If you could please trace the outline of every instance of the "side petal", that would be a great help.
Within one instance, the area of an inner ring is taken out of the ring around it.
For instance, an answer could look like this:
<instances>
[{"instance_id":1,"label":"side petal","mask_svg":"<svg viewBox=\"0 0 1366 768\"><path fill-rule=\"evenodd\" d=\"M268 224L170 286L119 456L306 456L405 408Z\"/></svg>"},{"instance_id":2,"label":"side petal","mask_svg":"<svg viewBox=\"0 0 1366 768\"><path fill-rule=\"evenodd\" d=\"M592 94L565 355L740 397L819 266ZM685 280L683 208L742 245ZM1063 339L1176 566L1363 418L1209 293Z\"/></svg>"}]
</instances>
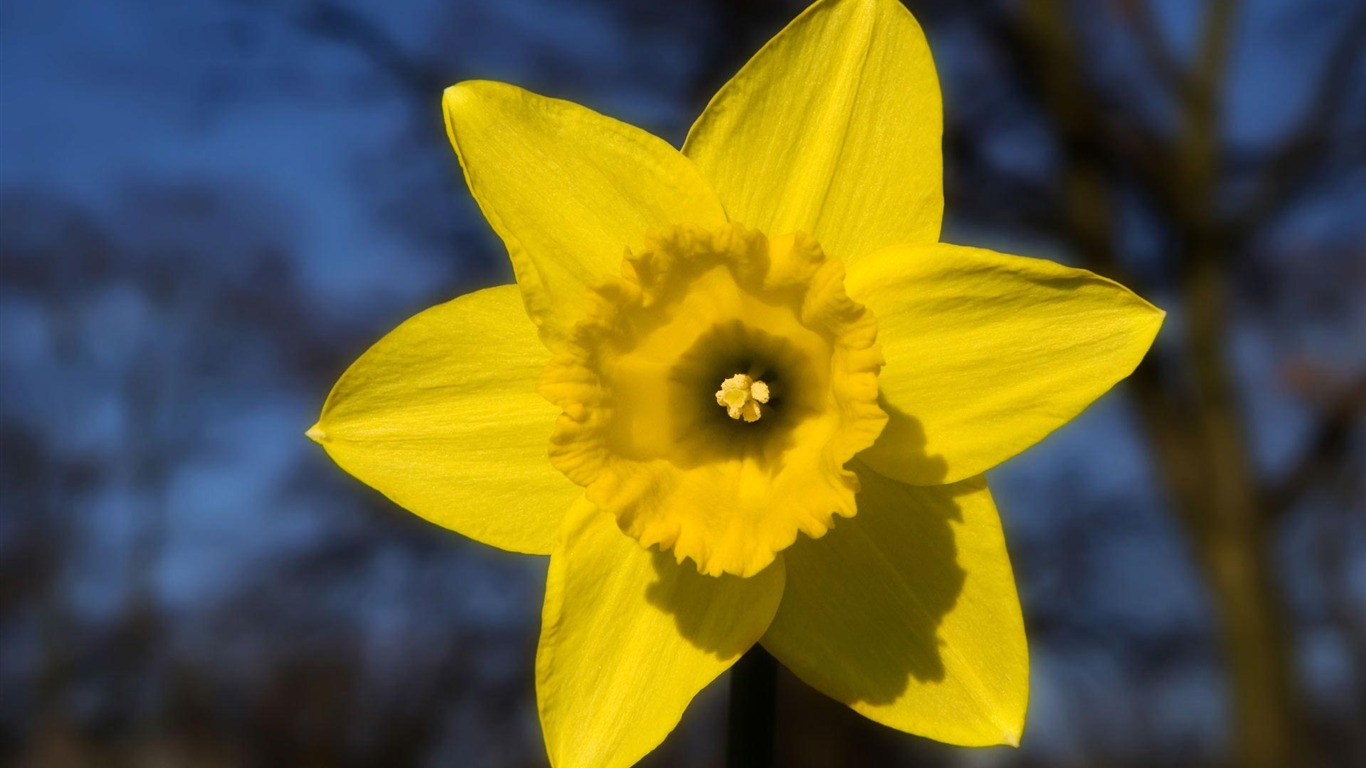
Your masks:
<instances>
[{"instance_id":1,"label":"side petal","mask_svg":"<svg viewBox=\"0 0 1366 768\"><path fill-rule=\"evenodd\" d=\"M882 404L890 419L878 442L860 457L881 474L913 484L950 483L979 474L1024 450L1072 418L1134 370L1153 342L1165 313L1117 283L1097 275L1044 260L1005 255L975 248L937 244L886 248L861 263L845 282L851 296L874 311L886 364L879 377Z\"/></svg>"},{"instance_id":2,"label":"side petal","mask_svg":"<svg viewBox=\"0 0 1366 768\"><path fill-rule=\"evenodd\" d=\"M558 344L585 308L585 288L607 276L619 274L625 249L642 245L646 230L687 223L716 227L727 220L717 198L691 162L670 145L644 131L566 101L543 97L501 82L471 81L448 87L442 99L448 135L464 169L466 181L486 218L507 246L526 308L548 344Z\"/></svg>"},{"instance_id":3,"label":"side petal","mask_svg":"<svg viewBox=\"0 0 1366 768\"><path fill-rule=\"evenodd\" d=\"M811 6L756 54L714 97L690 132L684 148L717 191L731 219L776 235L799 231L814 235L824 248L851 267L872 250L897 243L938 241L943 210L940 89L930 49L917 22L898 0L824 0Z\"/></svg>"},{"instance_id":4,"label":"side petal","mask_svg":"<svg viewBox=\"0 0 1366 768\"><path fill-rule=\"evenodd\" d=\"M571 507L550 564L536 668L539 713L551 763L556 768L613 768L630 766L654 748L673 730L692 697L729 667L762 636L776 610L783 588L782 560L751 578L702 576L690 564L678 565L669 554L645 549L620 532L613 517L583 500Z\"/></svg>"},{"instance_id":5,"label":"side petal","mask_svg":"<svg viewBox=\"0 0 1366 768\"><path fill-rule=\"evenodd\" d=\"M549 464L547 447L556 409L535 393L537 377L550 356L523 312L515 286L502 286L468 294L413 316L370 348L341 376L325 403L319 422L308 432L343 469L419 516L469 537L503 549L548 555L565 508L582 492Z\"/></svg>"},{"instance_id":6,"label":"side petal","mask_svg":"<svg viewBox=\"0 0 1366 768\"><path fill-rule=\"evenodd\" d=\"M822 540L804 539L785 552L787 581L781 607L761 643L803 681L879 723L947 743L969 746L1019 743L1028 697L1028 659L1020 607L997 513L984 479L979 477L953 486L919 487L897 483L855 464L863 484L857 517L843 521Z\"/></svg>"}]
</instances>

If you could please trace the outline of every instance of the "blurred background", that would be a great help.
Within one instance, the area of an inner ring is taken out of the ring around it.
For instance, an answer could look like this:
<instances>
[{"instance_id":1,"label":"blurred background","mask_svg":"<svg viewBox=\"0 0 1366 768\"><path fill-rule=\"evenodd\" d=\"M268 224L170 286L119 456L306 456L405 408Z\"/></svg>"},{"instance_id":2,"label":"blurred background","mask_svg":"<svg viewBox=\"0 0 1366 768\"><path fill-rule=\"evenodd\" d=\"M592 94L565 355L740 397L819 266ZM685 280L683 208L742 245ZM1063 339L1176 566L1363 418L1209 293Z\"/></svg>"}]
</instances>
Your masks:
<instances>
[{"instance_id":1,"label":"blurred background","mask_svg":"<svg viewBox=\"0 0 1366 768\"><path fill-rule=\"evenodd\" d=\"M390 2L74 0L0 4L0 764L31 766L544 766L534 708L532 667L545 560L504 555L422 522L343 474L303 435L344 366L407 315L474 288L511 281L504 253L464 189L438 113L441 88L462 78L496 78L585 104L679 142L711 92L804 5L798 0L397 0ZM1020 749L950 749L873 725L784 676L778 725L781 766L1366 766L1366 3L1352 0L911 0L931 41L946 95L947 239L1056 259L1118 278L1170 312L1157 348L1131 380L1043 444L991 473L1022 592L1033 662L1030 720ZM725 694L723 683L707 690L647 766L720 765Z\"/></svg>"}]
</instances>

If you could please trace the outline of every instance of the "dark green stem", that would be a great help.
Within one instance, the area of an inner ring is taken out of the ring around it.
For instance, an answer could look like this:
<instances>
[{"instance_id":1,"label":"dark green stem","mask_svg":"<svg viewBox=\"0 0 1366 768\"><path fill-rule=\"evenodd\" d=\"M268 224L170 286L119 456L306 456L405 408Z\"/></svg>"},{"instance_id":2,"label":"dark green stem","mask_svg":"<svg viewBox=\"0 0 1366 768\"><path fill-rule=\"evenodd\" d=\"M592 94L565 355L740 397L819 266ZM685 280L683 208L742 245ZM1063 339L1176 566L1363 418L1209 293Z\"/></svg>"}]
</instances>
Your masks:
<instances>
[{"instance_id":1,"label":"dark green stem","mask_svg":"<svg viewBox=\"0 0 1366 768\"><path fill-rule=\"evenodd\" d=\"M775 740L775 716L777 663L762 647L755 645L736 663L731 672L726 764L728 768L771 768L774 764Z\"/></svg>"}]
</instances>

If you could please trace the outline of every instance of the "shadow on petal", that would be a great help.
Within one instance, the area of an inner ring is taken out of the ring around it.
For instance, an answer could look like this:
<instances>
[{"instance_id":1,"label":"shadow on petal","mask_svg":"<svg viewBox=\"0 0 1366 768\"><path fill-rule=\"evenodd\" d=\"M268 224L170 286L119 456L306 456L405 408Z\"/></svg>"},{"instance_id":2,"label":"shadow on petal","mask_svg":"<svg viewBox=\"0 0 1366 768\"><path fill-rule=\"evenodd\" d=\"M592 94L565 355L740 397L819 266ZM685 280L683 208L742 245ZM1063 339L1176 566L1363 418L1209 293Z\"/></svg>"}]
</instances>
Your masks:
<instances>
[{"instance_id":1,"label":"shadow on petal","mask_svg":"<svg viewBox=\"0 0 1366 768\"><path fill-rule=\"evenodd\" d=\"M819 540L802 539L784 553L789 572L784 602L763 644L806 682L847 703L886 704L905 693L911 680L933 683L946 677L938 626L958 601L967 573L958 563L954 524L964 520L956 496L972 489L952 487L914 487L891 481L856 460L850 464L859 476L862 487L856 498L858 513L854 518L839 520L834 529ZM891 417L877 444L921 468L922 473L944 475L947 464L938 456L926 456L924 431L917 419L888 405L880 396L880 405Z\"/></svg>"},{"instance_id":2,"label":"shadow on petal","mask_svg":"<svg viewBox=\"0 0 1366 768\"><path fill-rule=\"evenodd\" d=\"M840 522L820 540L802 540L785 552L786 586L779 610L762 643L804 682L882 724L950 743L966 745L1017 743L1027 702L1028 664L1022 617L997 512L983 476L948 485L912 486L881 475L856 458L850 465L861 479L857 516ZM943 472L943 462L924 455L916 421L902 414L897 452Z\"/></svg>"},{"instance_id":3,"label":"shadow on petal","mask_svg":"<svg viewBox=\"0 0 1366 768\"><path fill-rule=\"evenodd\" d=\"M690 643L724 661L733 661L756 643L768 626L781 598L784 568L781 559L752 577L744 578L728 574L715 577L699 574L691 562L677 563L671 553L651 550L656 579L645 587L645 599L654 607L672 616L680 635Z\"/></svg>"}]
</instances>

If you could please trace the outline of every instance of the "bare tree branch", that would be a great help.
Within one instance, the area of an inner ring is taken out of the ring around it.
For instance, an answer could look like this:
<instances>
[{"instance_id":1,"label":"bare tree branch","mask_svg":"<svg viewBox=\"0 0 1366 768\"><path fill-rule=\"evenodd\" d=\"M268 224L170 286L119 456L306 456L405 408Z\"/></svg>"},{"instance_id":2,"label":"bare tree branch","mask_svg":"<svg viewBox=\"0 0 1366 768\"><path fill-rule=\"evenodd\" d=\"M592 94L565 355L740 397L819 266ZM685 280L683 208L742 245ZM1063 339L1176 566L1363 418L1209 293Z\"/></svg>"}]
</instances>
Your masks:
<instances>
[{"instance_id":1,"label":"bare tree branch","mask_svg":"<svg viewBox=\"0 0 1366 768\"><path fill-rule=\"evenodd\" d=\"M1179 95L1188 88L1188 73L1173 53L1160 31L1152 14L1151 0L1117 0L1117 6L1121 14L1129 23L1144 61L1157 79L1169 92Z\"/></svg>"},{"instance_id":2,"label":"bare tree branch","mask_svg":"<svg viewBox=\"0 0 1366 768\"><path fill-rule=\"evenodd\" d=\"M951 123L945 132L944 149L948 167L951 171L946 178L946 193L953 202L952 210L970 212L974 220L1022 233L1059 239L1068 237L1066 222L1061 215L1058 190L1048 183L1048 179L1002 168L991 160L984 145L985 133L970 128L974 118L963 116Z\"/></svg>"},{"instance_id":3,"label":"bare tree branch","mask_svg":"<svg viewBox=\"0 0 1366 768\"><path fill-rule=\"evenodd\" d=\"M1304 449L1285 474L1266 490L1266 511L1271 518L1278 518L1285 514L1328 473L1346 458L1350 450L1351 437L1359 419L1366 413L1366 376L1362 376L1350 386L1328 407L1321 413Z\"/></svg>"},{"instance_id":4,"label":"bare tree branch","mask_svg":"<svg viewBox=\"0 0 1366 768\"><path fill-rule=\"evenodd\" d=\"M1228 252L1213 242L1218 230L1216 223L1216 197L1222 176L1221 159L1222 119L1221 98L1223 94L1234 21L1239 7L1239 0L1211 0L1203 20L1195 67L1180 100L1181 139L1172 150L1176 160L1174 171L1168 181L1174 187L1168 192L1176 204L1170 212L1184 235L1192 244L1187 255L1188 267L1194 269L1202 259L1221 259Z\"/></svg>"},{"instance_id":5,"label":"bare tree branch","mask_svg":"<svg viewBox=\"0 0 1366 768\"><path fill-rule=\"evenodd\" d=\"M1325 135L1331 133L1350 106L1351 90L1356 72L1354 65L1366 51L1366 4L1355 11L1326 57L1318 87L1296 126L1265 163L1264 169L1247 202L1230 217L1227 227L1231 233L1245 237L1257 231L1301 195L1331 153L1325 152Z\"/></svg>"},{"instance_id":6,"label":"bare tree branch","mask_svg":"<svg viewBox=\"0 0 1366 768\"><path fill-rule=\"evenodd\" d=\"M448 83L440 68L433 63L412 55L386 30L376 21L342 4L322 0L311 4L294 19L297 26L310 34L352 48L366 57L382 71L392 76L412 94L425 102L441 92Z\"/></svg>"},{"instance_id":7,"label":"bare tree branch","mask_svg":"<svg viewBox=\"0 0 1366 768\"><path fill-rule=\"evenodd\" d=\"M1034 96L1061 140L1063 152L1094 166L1106 176L1121 174L1130 179L1169 218L1176 205L1169 180L1172 161L1170 149L1128 99L1102 92L1086 80L1073 29L1068 28L1066 15L1054 10L1050 4L1026 4L1019 16L977 3L962 6L998 51L1004 52L1010 63L1003 73L1016 78L1020 91Z\"/></svg>"}]
</instances>

